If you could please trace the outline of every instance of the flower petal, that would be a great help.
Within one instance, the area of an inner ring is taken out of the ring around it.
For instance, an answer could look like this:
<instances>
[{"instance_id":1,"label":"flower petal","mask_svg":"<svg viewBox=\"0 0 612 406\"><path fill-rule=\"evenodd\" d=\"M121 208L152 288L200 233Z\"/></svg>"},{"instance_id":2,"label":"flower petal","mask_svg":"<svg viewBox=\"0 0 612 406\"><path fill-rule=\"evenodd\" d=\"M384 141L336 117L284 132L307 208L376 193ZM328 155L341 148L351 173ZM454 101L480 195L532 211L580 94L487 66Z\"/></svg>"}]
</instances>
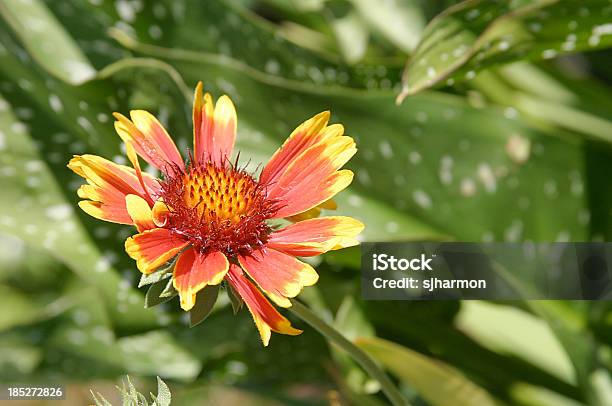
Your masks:
<instances>
[{"instance_id":1,"label":"flower petal","mask_svg":"<svg viewBox=\"0 0 612 406\"><path fill-rule=\"evenodd\" d=\"M338 171L356 152L355 143L351 137L335 135L324 139L304 151L286 166L283 173L275 178L274 182L268 184L268 198L277 200L283 204L276 217L288 217L305 212L327 201L351 183L353 174L348 170Z\"/></svg>"},{"instance_id":2,"label":"flower petal","mask_svg":"<svg viewBox=\"0 0 612 406\"><path fill-rule=\"evenodd\" d=\"M79 187L78 194L84 200L78 204L84 211L96 218L107 221L124 224L132 224L132 220L127 211L125 198L129 193L143 197L146 195L134 170L125 166L116 164L103 158L93 155L84 155L82 156L74 156L69 162L68 167L77 174L85 179L89 183ZM149 193L156 193L160 186L156 179L143 172L143 181Z\"/></svg>"},{"instance_id":3,"label":"flower petal","mask_svg":"<svg viewBox=\"0 0 612 406\"><path fill-rule=\"evenodd\" d=\"M125 248L128 255L137 261L137 266L140 271L145 274L149 274L179 253L188 243L172 234L169 230L161 228L155 228L135 235L127 239L125 243Z\"/></svg>"},{"instance_id":4,"label":"flower petal","mask_svg":"<svg viewBox=\"0 0 612 406\"><path fill-rule=\"evenodd\" d=\"M86 213L94 218L115 223L131 225L133 223L127 214L125 207L118 204L104 204L98 201L84 200L78 202L78 206Z\"/></svg>"},{"instance_id":5,"label":"flower petal","mask_svg":"<svg viewBox=\"0 0 612 406\"><path fill-rule=\"evenodd\" d=\"M173 284L180 296L181 308L188 312L195 304L196 294L207 285L217 285L222 282L229 268L229 261L223 253L219 252L214 252L203 255L191 247L180 254L174 269L174 274Z\"/></svg>"},{"instance_id":6,"label":"flower petal","mask_svg":"<svg viewBox=\"0 0 612 406\"><path fill-rule=\"evenodd\" d=\"M139 232L155 228L157 227L153 221L152 211L146 200L139 196L131 194L125 197L127 211L134 224Z\"/></svg>"},{"instance_id":7,"label":"flower petal","mask_svg":"<svg viewBox=\"0 0 612 406\"><path fill-rule=\"evenodd\" d=\"M153 222L159 227L163 227L166 225L170 211L168 207L164 201L160 197L154 204L152 211Z\"/></svg>"},{"instance_id":8,"label":"flower petal","mask_svg":"<svg viewBox=\"0 0 612 406\"><path fill-rule=\"evenodd\" d=\"M166 172L169 165L175 165L184 170L184 162L175 144L164 128L154 116L143 110L134 110L130 112L131 120L124 116L118 113L113 114L118 121L115 122L115 129L124 142L131 144L139 155L146 161L162 171Z\"/></svg>"},{"instance_id":9,"label":"flower petal","mask_svg":"<svg viewBox=\"0 0 612 406\"><path fill-rule=\"evenodd\" d=\"M330 114L329 110L316 115L303 123L295 129L284 143L274 154L262 171L260 178L260 182L272 184L277 181L284 171L299 155L310 147L329 137L335 136L334 131L324 131L329 120ZM341 136L343 129L341 125L329 126L329 128L336 131L340 131Z\"/></svg>"},{"instance_id":10,"label":"flower petal","mask_svg":"<svg viewBox=\"0 0 612 406\"><path fill-rule=\"evenodd\" d=\"M300 261L292 256L283 253L270 248L265 247L248 256L239 256L238 260L247 273L270 298L278 305L282 307L290 307L291 304L288 298L292 298L298 295L304 286L310 286L316 283L318 279L318 275L314 269L309 265Z\"/></svg>"},{"instance_id":11,"label":"flower petal","mask_svg":"<svg viewBox=\"0 0 612 406\"><path fill-rule=\"evenodd\" d=\"M268 345L272 331L283 334L292 335L297 335L303 332L292 327L289 321L277 311L261 293L244 275L241 269L236 265L232 264L227 275L227 280L244 301L252 315L261 337L264 346Z\"/></svg>"},{"instance_id":12,"label":"flower petal","mask_svg":"<svg viewBox=\"0 0 612 406\"><path fill-rule=\"evenodd\" d=\"M302 221L288 226L271 234L268 239L267 246L290 255L299 256L312 256L319 255L328 251L358 245L359 241L355 237L363 230L364 226L361 222L350 217L340 216L330 216L328 217L318 218Z\"/></svg>"},{"instance_id":13,"label":"flower petal","mask_svg":"<svg viewBox=\"0 0 612 406\"><path fill-rule=\"evenodd\" d=\"M279 210L274 216L278 218L289 217L295 216L317 206L321 202L327 200L346 188L353 181L353 172L349 170L341 170L328 175L314 173L308 176L304 176L302 181L297 179L293 182L289 183L291 189L286 189L282 190L276 195L268 196L272 199L277 199L285 204Z\"/></svg>"},{"instance_id":14,"label":"flower petal","mask_svg":"<svg viewBox=\"0 0 612 406\"><path fill-rule=\"evenodd\" d=\"M235 142L237 127L237 117L234 105L229 97L224 95L219 98L215 107L209 92L202 97L202 84L200 81L196 87L194 98L193 110L194 140L195 160L201 162L209 159L218 164L222 164L231 156Z\"/></svg>"},{"instance_id":15,"label":"flower petal","mask_svg":"<svg viewBox=\"0 0 612 406\"><path fill-rule=\"evenodd\" d=\"M124 143L126 150L126 154L134 169L136 175L144 192L145 199L148 203L153 204L153 199L151 196L150 192L146 186L143 176L138 156L134 148L131 143Z\"/></svg>"}]
</instances>

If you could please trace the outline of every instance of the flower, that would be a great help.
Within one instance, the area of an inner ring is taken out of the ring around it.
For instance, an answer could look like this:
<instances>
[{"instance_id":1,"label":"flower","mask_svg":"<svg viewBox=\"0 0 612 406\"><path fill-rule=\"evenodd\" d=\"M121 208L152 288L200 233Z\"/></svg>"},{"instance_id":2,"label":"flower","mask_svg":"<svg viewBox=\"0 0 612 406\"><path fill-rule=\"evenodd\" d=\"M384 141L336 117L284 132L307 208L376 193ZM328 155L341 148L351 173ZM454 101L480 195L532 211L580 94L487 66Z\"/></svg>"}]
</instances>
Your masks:
<instances>
[{"instance_id":1,"label":"flower","mask_svg":"<svg viewBox=\"0 0 612 406\"><path fill-rule=\"evenodd\" d=\"M323 112L304 122L294 131L263 168L258 178L230 161L236 136L237 118L234 106L229 97L221 95L215 106L209 93L202 95L202 82L196 86L193 109L194 149L185 163L170 136L154 116L143 110L130 111L130 119L116 112L115 129L125 144L131 168L94 155L74 156L67 167L88 181L78 189L79 205L89 215L105 221L134 225L139 232L125 241L125 250L143 274L150 274L175 258L171 282L179 295L181 308L188 312L195 305L196 294L206 286L223 283L241 298L251 312L264 344L268 344L271 331L292 335L301 333L267 300L263 292L279 307L291 307L290 299L298 295L302 288L317 283L318 275L312 267L296 258L314 256L330 251L359 244L355 237L363 230L363 224L353 218L341 216L318 217L322 208L334 208L332 197L352 183L353 172L340 169L357 151L353 139L343 135L343 126L339 124L328 125L329 112ZM139 157L161 171L162 179L156 179L140 169ZM279 229L269 222L275 219L288 219L287 225Z\"/></svg>"}]
</instances>

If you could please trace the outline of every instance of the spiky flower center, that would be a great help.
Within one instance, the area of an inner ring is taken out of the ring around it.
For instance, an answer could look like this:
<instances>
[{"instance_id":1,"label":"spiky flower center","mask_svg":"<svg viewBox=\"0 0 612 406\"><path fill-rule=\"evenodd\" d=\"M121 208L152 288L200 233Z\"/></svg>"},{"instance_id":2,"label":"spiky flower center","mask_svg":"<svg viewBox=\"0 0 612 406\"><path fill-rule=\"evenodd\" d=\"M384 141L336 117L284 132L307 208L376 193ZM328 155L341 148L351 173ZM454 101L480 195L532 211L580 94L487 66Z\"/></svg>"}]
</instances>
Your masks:
<instances>
[{"instance_id":1,"label":"spiky flower center","mask_svg":"<svg viewBox=\"0 0 612 406\"><path fill-rule=\"evenodd\" d=\"M266 242L271 229L265 221L272 217L278 209L275 203L266 198L265 187L244 170L228 164L220 165L209 162L197 165L188 165L185 170L174 169L162 183L162 197L170 212L167 225L174 233L188 239L193 246L204 254L214 251L220 251L230 257L238 254L246 255L263 246Z\"/></svg>"}]
</instances>

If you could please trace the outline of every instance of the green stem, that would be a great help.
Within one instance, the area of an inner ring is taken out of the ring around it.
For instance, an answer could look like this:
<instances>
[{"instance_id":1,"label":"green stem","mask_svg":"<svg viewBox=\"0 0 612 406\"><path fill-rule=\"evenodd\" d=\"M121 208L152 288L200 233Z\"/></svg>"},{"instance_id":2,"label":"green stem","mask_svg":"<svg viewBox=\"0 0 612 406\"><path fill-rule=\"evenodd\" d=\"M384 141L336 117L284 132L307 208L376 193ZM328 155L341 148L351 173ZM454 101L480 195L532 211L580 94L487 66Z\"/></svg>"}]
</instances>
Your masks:
<instances>
[{"instance_id":1,"label":"green stem","mask_svg":"<svg viewBox=\"0 0 612 406\"><path fill-rule=\"evenodd\" d=\"M409 404L402 396L388 376L379 367L369 355L346 338L339 332L319 317L307 307L296 300L292 300L292 306L288 309L301 319L314 328L328 340L347 352L370 376L378 381L382 390L394 406L405 406Z\"/></svg>"}]
</instances>

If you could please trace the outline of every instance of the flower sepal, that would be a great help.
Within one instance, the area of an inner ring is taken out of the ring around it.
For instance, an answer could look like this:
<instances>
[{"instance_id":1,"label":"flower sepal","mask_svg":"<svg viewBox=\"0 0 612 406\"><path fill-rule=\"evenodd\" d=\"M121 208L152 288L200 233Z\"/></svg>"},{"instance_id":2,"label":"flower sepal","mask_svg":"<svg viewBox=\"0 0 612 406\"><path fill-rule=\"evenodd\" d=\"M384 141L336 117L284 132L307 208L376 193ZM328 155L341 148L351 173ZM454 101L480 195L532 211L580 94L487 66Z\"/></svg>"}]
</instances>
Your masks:
<instances>
[{"instance_id":1,"label":"flower sepal","mask_svg":"<svg viewBox=\"0 0 612 406\"><path fill-rule=\"evenodd\" d=\"M152 273L148 274L142 274L138 284L138 288L156 283L167 277L167 274L172 273L176 260L171 261L167 266L163 266L158 269Z\"/></svg>"},{"instance_id":2,"label":"flower sepal","mask_svg":"<svg viewBox=\"0 0 612 406\"><path fill-rule=\"evenodd\" d=\"M228 282L226 285L227 296L229 297L232 306L233 314L235 315L242 309L244 302L244 301L241 297Z\"/></svg>"},{"instance_id":3,"label":"flower sepal","mask_svg":"<svg viewBox=\"0 0 612 406\"><path fill-rule=\"evenodd\" d=\"M174 288L172 282L172 274L166 273L160 280L156 282L151 284L145 296L145 301L144 308L150 308L169 301L179 294Z\"/></svg>"},{"instance_id":4,"label":"flower sepal","mask_svg":"<svg viewBox=\"0 0 612 406\"><path fill-rule=\"evenodd\" d=\"M171 275L167 282L167 283L164 289L160 294L160 297L167 298L173 298L178 295L178 292L174 286L173 275Z\"/></svg>"},{"instance_id":5,"label":"flower sepal","mask_svg":"<svg viewBox=\"0 0 612 406\"><path fill-rule=\"evenodd\" d=\"M190 327L194 327L203 322L211 313L218 298L220 287L220 285L207 285L196 294L196 299L194 307L189 311L190 319Z\"/></svg>"}]
</instances>

